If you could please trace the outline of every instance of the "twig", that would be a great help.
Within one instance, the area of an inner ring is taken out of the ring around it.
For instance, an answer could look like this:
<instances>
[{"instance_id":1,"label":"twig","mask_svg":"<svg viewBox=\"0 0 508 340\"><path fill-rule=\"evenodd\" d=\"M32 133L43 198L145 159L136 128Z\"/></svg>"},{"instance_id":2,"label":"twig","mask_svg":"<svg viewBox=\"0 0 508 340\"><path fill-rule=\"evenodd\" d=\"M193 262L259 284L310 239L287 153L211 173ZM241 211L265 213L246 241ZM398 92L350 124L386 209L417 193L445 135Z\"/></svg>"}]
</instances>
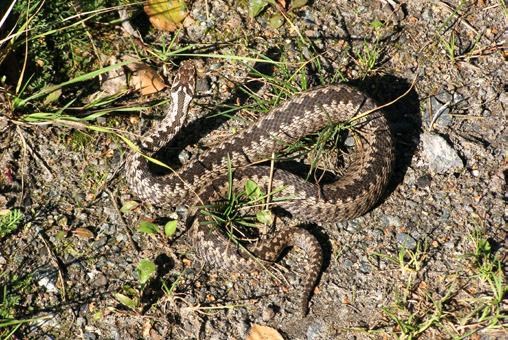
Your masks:
<instances>
[{"instance_id":1,"label":"twig","mask_svg":"<svg viewBox=\"0 0 508 340\"><path fill-rule=\"evenodd\" d=\"M60 261L58 257L50 246L49 242L47 241L45 236L43 234L43 230L39 228L36 229L38 229L37 236L41 239L45 246L52 261L56 266L58 270L58 279L59 279L62 292L61 294L63 299L61 300L66 301L66 291L64 277L63 272L64 270L62 262Z\"/></svg>"},{"instance_id":2,"label":"twig","mask_svg":"<svg viewBox=\"0 0 508 340\"><path fill-rule=\"evenodd\" d=\"M362 113L352 118L351 118L349 122L352 122L358 120L367 116L372 113L380 110L384 108L392 105L410 93L414 87L418 78L419 65L416 70L416 74L412 82L410 87L401 95L393 100L387 103L380 106L376 106L376 107L372 109Z\"/></svg>"},{"instance_id":3,"label":"twig","mask_svg":"<svg viewBox=\"0 0 508 340\"><path fill-rule=\"evenodd\" d=\"M114 194L107 188L103 189L108 195L117 213L122 225L125 227L129 241L135 250L139 252L140 250L139 246L135 243L132 237L132 231L129 226L125 221L119 208Z\"/></svg>"},{"instance_id":4,"label":"twig","mask_svg":"<svg viewBox=\"0 0 508 340\"><path fill-rule=\"evenodd\" d=\"M33 157L41 163L42 167L46 172L49 177L49 179L53 179L54 177L53 173L50 168L47 164L45 160L33 149L28 141L23 137L22 133L18 130L20 128L16 128L19 135L22 140L22 142L27 149Z\"/></svg>"},{"instance_id":5,"label":"twig","mask_svg":"<svg viewBox=\"0 0 508 340\"><path fill-rule=\"evenodd\" d=\"M429 125L429 129L432 130L434 125L437 120L446 109L454 103L454 101L453 99L443 104L432 118Z\"/></svg>"},{"instance_id":6,"label":"twig","mask_svg":"<svg viewBox=\"0 0 508 340\"><path fill-rule=\"evenodd\" d=\"M271 190L272 192L273 176L274 170L275 154L276 153L272 152L270 164L270 169L268 185L267 192L266 204L266 208L264 209L268 210L269 209Z\"/></svg>"},{"instance_id":7,"label":"twig","mask_svg":"<svg viewBox=\"0 0 508 340\"><path fill-rule=\"evenodd\" d=\"M24 180L25 176L25 172L24 169L27 164L27 146L26 141L20 130L19 126L16 126L16 132L19 136L22 143L23 156L20 169L21 171L21 195L22 196L18 197L17 202L16 202L18 206L22 203L24 195L24 186L25 182Z\"/></svg>"}]
</instances>

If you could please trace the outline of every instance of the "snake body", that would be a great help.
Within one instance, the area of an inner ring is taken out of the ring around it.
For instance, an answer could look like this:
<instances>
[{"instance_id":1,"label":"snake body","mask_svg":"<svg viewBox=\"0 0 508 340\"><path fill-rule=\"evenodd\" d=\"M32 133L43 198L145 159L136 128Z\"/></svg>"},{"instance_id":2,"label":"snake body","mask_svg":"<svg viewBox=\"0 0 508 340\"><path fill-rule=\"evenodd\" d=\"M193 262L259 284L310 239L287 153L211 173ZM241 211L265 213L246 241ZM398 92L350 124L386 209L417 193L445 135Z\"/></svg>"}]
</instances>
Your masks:
<instances>
[{"instance_id":1,"label":"snake body","mask_svg":"<svg viewBox=\"0 0 508 340\"><path fill-rule=\"evenodd\" d=\"M157 176L150 171L147 160L138 152L133 152L128 156L126 164L126 177L132 191L142 200L160 206L174 206L180 204L201 205L217 198L219 193L227 191L229 169L234 168L234 187L241 187L247 179L253 180L261 187L283 188L283 195L292 199L276 203L277 207L286 211L300 220L326 224L351 219L362 215L372 207L382 194L390 175L394 158L392 138L388 124L382 112L375 110L376 106L370 98L361 92L347 85L332 85L311 90L294 96L282 105L274 109L255 124L218 146L207 151L167 175ZM331 123L338 124L369 110L374 111L355 121L356 137L356 149L348 167L342 176L334 182L322 185L309 182L288 171L267 166L251 164L269 158L272 154ZM198 254L206 261L224 267L234 266L244 268L259 265L257 259L271 262L276 260L282 250L290 245L302 248L307 255L308 265L303 291L302 310L305 315L308 310L308 303L319 276L322 264L322 250L314 236L303 228L287 228L274 235L272 239L244 247L234 246L219 230L203 225L197 217L192 225L192 234ZM144 154L152 155L172 140L185 123L188 108L194 94L195 70L191 62L183 62L176 75L171 90L172 103L164 120L142 137L140 147Z\"/></svg>"}]
</instances>

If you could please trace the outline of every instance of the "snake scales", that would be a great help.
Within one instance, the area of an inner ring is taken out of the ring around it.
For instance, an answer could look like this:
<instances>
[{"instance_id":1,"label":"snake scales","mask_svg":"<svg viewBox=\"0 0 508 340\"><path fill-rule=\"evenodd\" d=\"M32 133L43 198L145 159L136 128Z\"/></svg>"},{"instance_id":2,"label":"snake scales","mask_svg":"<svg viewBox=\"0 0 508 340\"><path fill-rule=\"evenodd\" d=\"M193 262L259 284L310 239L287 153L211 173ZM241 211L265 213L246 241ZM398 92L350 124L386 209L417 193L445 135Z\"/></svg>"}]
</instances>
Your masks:
<instances>
[{"instance_id":1,"label":"snake scales","mask_svg":"<svg viewBox=\"0 0 508 340\"><path fill-rule=\"evenodd\" d=\"M233 167L235 187L241 187L249 177L261 187L284 187L283 195L293 198L276 204L300 220L321 223L339 222L362 215L374 205L381 195L390 175L394 158L392 137L385 117L378 110L356 121L356 150L345 173L333 183L322 185L309 182L290 172L276 168L271 174L269 166L255 165L251 163L268 158L286 145L293 143L331 123L345 122L359 114L375 108L374 102L361 92L346 85L333 85L315 89L295 96L268 114L254 125L215 148L210 149L169 174L158 176L150 171L147 160L141 155L133 152L128 156L126 164L126 177L132 191L142 200L160 206L174 206L179 204L200 205L218 198L217 193L227 191L227 176L229 167ZM275 261L283 249L289 246L301 247L306 254L308 263L301 302L304 315L308 312L308 304L322 267L322 251L319 243L311 233L301 228L285 228L269 240L242 247L236 246L215 228L211 228L199 222L199 217L193 222L192 231L198 254L206 261L220 266L241 268L252 267L262 261ZM194 95L195 79L195 68L189 61L183 62L176 75L171 90L172 104L163 121L143 136L140 145L145 154L152 155L172 140L185 122L189 105Z\"/></svg>"}]
</instances>

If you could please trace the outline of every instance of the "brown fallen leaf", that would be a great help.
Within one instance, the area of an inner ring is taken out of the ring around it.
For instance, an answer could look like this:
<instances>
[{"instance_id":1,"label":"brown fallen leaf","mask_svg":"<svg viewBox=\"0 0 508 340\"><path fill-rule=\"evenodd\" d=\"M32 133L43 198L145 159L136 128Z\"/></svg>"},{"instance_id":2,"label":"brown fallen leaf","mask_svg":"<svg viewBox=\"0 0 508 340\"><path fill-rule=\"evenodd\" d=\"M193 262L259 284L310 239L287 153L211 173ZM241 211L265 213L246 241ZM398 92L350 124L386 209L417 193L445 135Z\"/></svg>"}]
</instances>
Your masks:
<instances>
[{"instance_id":1,"label":"brown fallen leaf","mask_svg":"<svg viewBox=\"0 0 508 340\"><path fill-rule=\"evenodd\" d=\"M156 71L144 64L138 63L131 68L133 71L130 81L130 86L134 88L135 90L139 90L142 95L147 95L152 94L158 92L162 90L167 86L164 82L162 78L158 75Z\"/></svg>"},{"instance_id":2,"label":"brown fallen leaf","mask_svg":"<svg viewBox=\"0 0 508 340\"><path fill-rule=\"evenodd\" d=\"M94 238L94 235L89 229L81 227L78 227L72 231L72 233L81 238L90 239Z\"/></svg>"},{"instance_id":3,"label":"brown fallen leaf","mask_svg":"<svg viewBox=\"0 0 508 340\"><path fill-rule=\"evenodd\" d=\"M283 340L283 338L279 332L271 327L255 324L250 328L249 333L246 338L246 340Z\"/></svg>"},{"instance_id":4,"label":"brown fallen leaf","mask_svg":"<svg viewBox=\"0 0 508 340\"><path fill-rule=\"evenodd\" d=\"M144 6L144 10L148 16L151 23L154 27L160 30L172 32L177 30L182 25L180 24L188 14L187 7L184 0L148 0Z\"/></svg>"}]
</instances>

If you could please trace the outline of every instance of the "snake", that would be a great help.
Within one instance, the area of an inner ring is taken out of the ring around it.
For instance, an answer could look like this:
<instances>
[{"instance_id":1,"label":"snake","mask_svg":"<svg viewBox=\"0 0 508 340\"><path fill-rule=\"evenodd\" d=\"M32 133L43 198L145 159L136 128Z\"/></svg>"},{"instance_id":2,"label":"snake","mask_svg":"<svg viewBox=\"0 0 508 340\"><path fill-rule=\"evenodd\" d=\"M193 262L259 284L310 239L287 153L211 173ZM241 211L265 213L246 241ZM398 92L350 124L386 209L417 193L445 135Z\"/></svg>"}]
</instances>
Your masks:
<instances>
[{"instance_id":1,"label":"snake","mask_svg":"<svg viewBox=\"0 0 508 340\"><path fill-rule=\"evenodd\" d=\"M359 217L373 208L383 194L390 177L394 161L393 137L385 114L368 95L347 84L337 84L318 87L293 95L281 105L273 109L256 122L230 138L192 158L177 168L163 174L155 173L150 166L150 158L172 141L186 123L190 105L195 94L196 70L191 60L182 62L174 77L170 91L171 102L163 119L147 131L140 139L137 149L131 150L126 159L126 179L131 190L141 201L165 208L186 205L196 207L203 207L223 196L231 184L240 189L248 180L253 181L261 188L281 188L282 194L290 199L273 202L270 207L283 212L296 220L325 226ZM323 263L323 252L319 242L310 229L299 226L282 228L264 239L243 245L233 241L215 225L203 222L203 215L196 212L190 228L190 233L197 254L205 263L230 270L234 268L246 269L276 262L284 248L299 247L305 254L305 276L301 281L301 309L303 316L308 313L311 298L319 280ZM347 168L335 180L324 183L309 181L288 169L263 162L293 143L331 124L342 124L353 121L355 147Z\"/></svg>"}]
</instances>

